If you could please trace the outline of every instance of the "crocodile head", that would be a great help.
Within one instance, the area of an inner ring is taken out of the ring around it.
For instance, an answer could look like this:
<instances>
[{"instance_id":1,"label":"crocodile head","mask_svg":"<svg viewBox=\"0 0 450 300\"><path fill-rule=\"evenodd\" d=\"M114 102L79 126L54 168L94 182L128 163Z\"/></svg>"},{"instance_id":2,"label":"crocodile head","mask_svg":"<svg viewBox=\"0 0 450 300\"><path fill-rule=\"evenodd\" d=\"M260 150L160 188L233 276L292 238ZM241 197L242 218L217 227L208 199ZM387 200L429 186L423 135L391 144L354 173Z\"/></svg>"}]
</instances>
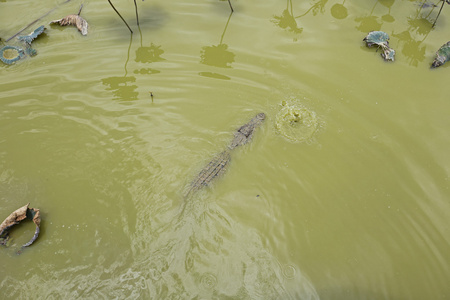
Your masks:
<instances>
[{"instance_id":1,"label":"crocodile head","mask_svg":"<svg viewBox=\"0 0 450 300\"><path fill-rule=\"evenodd\" d=\"M256 115L256 119L257 118L261 120L264 120L266 117L265 113L260 113Z\"/></svg>"},{"instance_id":2,"label":"crocodile head","mask_svg":"<svg viewBox=\"0 0 450 300\"><path fill-rule=\"evenodd\" d=\"M244 134L246 137L251 138L251 136L254 130L261 125L264 120L265 120L266 116L264 113L259 113L246 124L239 128L238 131L240 133Z\"/></svg>"},{"instance_id":3,"label":"crocodile head","mask_svg":"<svg viewBox=\"0 0 450 300\"><path fill-rule=\"evenodd\" d=\"M260 126L266 117L267 116L263 113L259 113L249 121L249 122L242 126L235 132L235 136L233 140L229 146L230 149L233 149L238 146L243 145L247 143L251 140L254 130Z\"/></svg>"}]
</instances>

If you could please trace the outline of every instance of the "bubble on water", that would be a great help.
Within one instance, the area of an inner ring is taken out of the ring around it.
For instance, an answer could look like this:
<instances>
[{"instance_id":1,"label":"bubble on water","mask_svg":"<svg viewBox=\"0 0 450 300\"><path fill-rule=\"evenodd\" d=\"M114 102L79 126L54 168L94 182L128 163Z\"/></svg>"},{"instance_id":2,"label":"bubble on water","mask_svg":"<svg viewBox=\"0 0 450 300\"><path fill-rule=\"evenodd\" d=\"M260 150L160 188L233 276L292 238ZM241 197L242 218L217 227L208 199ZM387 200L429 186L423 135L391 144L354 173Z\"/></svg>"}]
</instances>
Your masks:
<instances>
[{"instance_id":1,"label":"bubble on water","mask_svg":"<svg viewBox=\"0 0 450 300\"><path fill-rule=\"evenodd\" d=\"M283 276L288 279L293 279L295 277L296 273L295 267L291 265L288 264L288 265L283 266L282 271Z\"/></svg>"},{"instance_id":2,"label":"bubble on water","mask_svg":"<svg viewBox=\"0 0 450 300\"><path fill-rule=\"evenodd\" d=\"M200 283L202 288L206 290L211 290L215 287L217 283L217 279L213 274L209 273L205 273L201 276Z\"/></svg>"},{"instance_id":3,"label":"bubble on water","mask_svg":"<svg viewBox=\"0 0 450 300\"><path fill-rule=\"evenodd\" d=\"M296 103L288 103L283 101L281 108L277 115L276 114L275 126L278 132L292 142L301 142L310 140L318 129L319 125L318 119L314 111L312 111L300 104Z\"/></svg>"}]
</instances>

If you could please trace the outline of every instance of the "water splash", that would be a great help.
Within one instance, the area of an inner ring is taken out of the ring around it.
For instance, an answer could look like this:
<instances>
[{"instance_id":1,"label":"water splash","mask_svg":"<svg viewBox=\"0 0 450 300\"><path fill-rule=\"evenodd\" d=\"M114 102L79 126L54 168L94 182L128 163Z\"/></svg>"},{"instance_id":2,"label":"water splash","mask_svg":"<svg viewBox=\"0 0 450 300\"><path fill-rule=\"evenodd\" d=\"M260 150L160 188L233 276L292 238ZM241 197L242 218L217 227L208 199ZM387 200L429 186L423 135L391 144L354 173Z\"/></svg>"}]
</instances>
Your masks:
<instances>
[{"instance_id":1,"label":"water splash","mask_svg":"<svg viewBox=\"0 0 450 300\"><path fill-rule=\"evenodd\" d=\"M319 122L315 112L310 110L301 104L293 102L289 103L283 100L280 110L276 116L275 125L277 131L291 142L301 142L310 140L319 128Z\"/></svg>"}]
</instances>

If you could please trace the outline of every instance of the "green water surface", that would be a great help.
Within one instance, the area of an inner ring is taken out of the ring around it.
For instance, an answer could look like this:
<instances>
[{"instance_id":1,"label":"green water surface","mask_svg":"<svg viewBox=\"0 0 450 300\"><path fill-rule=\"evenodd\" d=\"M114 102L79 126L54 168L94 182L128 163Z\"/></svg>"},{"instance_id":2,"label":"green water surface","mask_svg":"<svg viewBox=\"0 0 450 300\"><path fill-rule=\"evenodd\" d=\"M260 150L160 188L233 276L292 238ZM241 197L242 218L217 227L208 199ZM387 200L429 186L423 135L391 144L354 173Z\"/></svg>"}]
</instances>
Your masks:
<instances>
[{"instance_id":1,"label":"green water surface","mask_svg":"<svg viewBox=\"0 0 450 300\"><path fill-rule=\"evenodd\" d=\"M35 243L18 256L16 252L35 232L32 222L12 229L10 247L0 249L0 299L450 299L450 116L450 66L429 70L436 51L450 39L449 6L445 5L435 27L431 28L439 8L420 8L421 1L398 0L286 1L230 0L235 11L232 15L227 1L211 0L138 0L140 27L136 24L133 0L113 2L135 32L131 34L106 1L10 0L0 0L0 37L5 40L55 6L59 7L23 32L27 34L40 25L46 25L46 32L32 43L38 54L11 65L0 64L0 221L26 203L42 212L41 234ZM261 111L268 117L248 145L233 150L226 174L188 200L182 194L199 171L232 140L234 131ZM378 50L364 46L363 39L372 29L388 32L391 46L396 52L395 62L384 62ZM89 24L88 36L83 36L74 28L47 24L51 21L77 12L83 3L81 15Z\"/></svg>"}]
</instances>

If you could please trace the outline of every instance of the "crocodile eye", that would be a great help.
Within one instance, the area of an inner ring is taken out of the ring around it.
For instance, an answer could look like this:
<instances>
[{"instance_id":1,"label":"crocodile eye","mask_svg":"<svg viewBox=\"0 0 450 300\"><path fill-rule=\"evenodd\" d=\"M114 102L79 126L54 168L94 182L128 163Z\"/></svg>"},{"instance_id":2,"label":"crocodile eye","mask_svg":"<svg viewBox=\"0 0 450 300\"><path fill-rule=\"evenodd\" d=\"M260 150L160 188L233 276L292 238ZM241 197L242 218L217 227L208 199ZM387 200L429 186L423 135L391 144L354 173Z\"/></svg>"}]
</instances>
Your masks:
<instances>
[{"instance_id":1,"label":"crocodile eye","mask_svg":"<svg viewBox=\"0 0 450 300\"><path fill-rule=\"evenodd\" d=\"M266 116L265 115L264 113L259 113L257 116L259 119L264 120Z\"/></svg>"}]
</instances>

